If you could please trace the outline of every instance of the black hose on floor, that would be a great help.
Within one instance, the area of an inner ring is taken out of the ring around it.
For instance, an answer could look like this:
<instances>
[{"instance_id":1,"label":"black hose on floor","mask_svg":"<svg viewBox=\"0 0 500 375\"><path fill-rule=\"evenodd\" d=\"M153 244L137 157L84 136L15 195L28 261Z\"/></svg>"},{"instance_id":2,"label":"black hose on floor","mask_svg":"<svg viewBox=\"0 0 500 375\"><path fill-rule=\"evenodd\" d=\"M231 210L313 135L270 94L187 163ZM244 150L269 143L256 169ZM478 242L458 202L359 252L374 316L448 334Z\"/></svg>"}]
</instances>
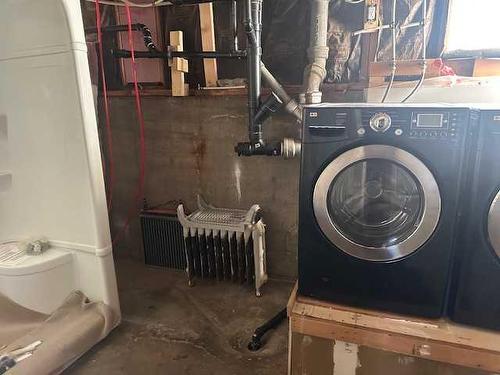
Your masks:
<instances>
[{"instance_id":1,"label":"black hose on floor","mask_svg":"<svg viewBox=\"0 0 500 375\"><path fill-rule=\"evenodd\" d=\"M257 351L261 349L264 343L262 341L263 336L269 331L275 328L281 324L285 320L287 316L287 309L285 308L267 322L257 328L252 336L251 340L248 345L248 350L253 351Z\"/></svg>"}]
</instances>

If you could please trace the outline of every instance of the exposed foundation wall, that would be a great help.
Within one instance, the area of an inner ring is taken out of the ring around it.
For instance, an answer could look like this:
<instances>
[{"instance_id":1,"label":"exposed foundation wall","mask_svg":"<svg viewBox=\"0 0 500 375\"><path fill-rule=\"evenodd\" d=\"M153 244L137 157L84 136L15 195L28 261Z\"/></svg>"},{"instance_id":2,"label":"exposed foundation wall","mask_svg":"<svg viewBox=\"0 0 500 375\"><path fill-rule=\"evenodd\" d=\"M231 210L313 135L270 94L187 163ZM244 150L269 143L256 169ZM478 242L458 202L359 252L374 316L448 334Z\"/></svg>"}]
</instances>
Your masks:
<instances>
[{"instance_id":1,"label":"exposed foundation wall","mask_svg":"<svg viewBox=\"0 0 500 375\"><path fill-rule=\"evenodd\" d=\"M195 208L196 194L201 193L208 202L217 206L246 209L256 203L262 206L267 227L268 271L272 277L295 278L297 271L297 234L299 159L285 160L279 158L263 157L239 158L232 149L236 143L247 139L247 120L246 97L191 97L181 98L159 97L144 97L142 101L146 128L146 145L147 151L145 195L151 206L171 200L184 200L189 208ZM124 224L137 186L139 161L138 125L135 113L134 98L112 98L110 103L116 176L113 194L112 228L114 236ZM115 247L115 253L142 259L142 247L138 220L134 217L128 231L121 235ZM284 115L276 116L267 123L265 133L272 139L280 139L284 136L298 138L300 127L293 118Z\"/></svg>"},{"instance_id":2,"label":"exposed foundation wall","mask_svg":"<svg viewBox=\"0 0 500 375\"><path fill-rule=\"evenodd\" d=\"M145 196L150 206L173 200L183 200L189 209L196 209L196 195L201 193L210 204L222 207L248 209L254 204L259 204L263 210L267 231L268 271L271 277L295 279L297 274L297 238L299 159L286 160L276 157L238 157L234 151L235 143L248 140L247 96L194 96L179 98L158 96L142 98L146 138L146 173ZM113 207L111 212L113 237L119 236L114 246L116 255L130 256L141 261L143 257L142 243L138 217L130 209L134 199L139 173L139 127L136 115L135 100L131 97L112 97L110 102L115 172L115 182L113 192ZM300 138L301 125L290 115L280 114L271 117L265 124L264 133L267 140L280 140L284 137ZM325 91L325 101L362 101L362 92L333 92ZM127 231L121 231L131 211L133 218ZM103 124L100 133L105 134ZM103 150L106 143L103 136Z\"/></svg>"}]
</instances>

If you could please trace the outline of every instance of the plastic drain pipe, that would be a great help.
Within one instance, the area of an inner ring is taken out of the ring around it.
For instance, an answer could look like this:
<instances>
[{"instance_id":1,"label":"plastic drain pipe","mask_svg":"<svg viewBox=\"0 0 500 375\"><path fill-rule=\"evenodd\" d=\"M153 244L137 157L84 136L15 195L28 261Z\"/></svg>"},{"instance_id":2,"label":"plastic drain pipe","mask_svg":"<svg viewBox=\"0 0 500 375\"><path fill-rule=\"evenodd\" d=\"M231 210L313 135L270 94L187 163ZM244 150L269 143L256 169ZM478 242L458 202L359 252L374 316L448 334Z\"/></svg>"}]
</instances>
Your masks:
<instances>
[{"instance_id":1,"label":"plastic drain pipe","mask_svg":"<svg viewBox=\"0 0 500 375\"><path fill-rule=\"evenodd\" d=\"M247 53L249 74L249 81L248 85L249 91L249 136L250 142L240 143L235 147L235 151L241 156L266 155L290 158L297 156L301 150L300 142L292 139L284 139L280 142L265 144L262 135L262 123L272 111L283 104L287 110L301 121L302 115L302 107L295 102L272 75L261 61L261 32L262 0L246 0L246 16L245 23L248 41ZM310 0L312 4L310 26L310 45L308 49L309 63L305 69L304 76L303 92L300 96L300 104L316 104L322 102L322 94L320 87L326 76L326 64L329 53L327 42L328 21L330 0ZM261 108L260 97L260 84L261 76L265 78L274 93L264 104L265 108Z\"/></svg>"},{"instance_id":2,"label":"plastic drain pipe","mask_svg":"<svg viewBox=\"0 0 500 375\"><path fill-rule=\"evenodd\" d=\"M271 89L272 92L283 102L285 110L297 118L300 123L302 120L302 107L291 97L288 94L280 83L276 79L272 74L267 68L263 62L261 62L261 69L262 77L267 83Z\"/></svg>"},{"instance_id":3,"label":"plastic drain pipe","mask_svg":"<svg viewBox=\"0 0 500 375\"><path fill-rule=\"evenodd\" d=\"M308 51L309 63L306 68L304 74L304 85L303 92L300 96L300 100L301 104L314 104L321 103L322 99L322 94L320 87L326 76L326 64L329 53L329 49L327 45L327 39L329 8L330 0L311 0L312 4L310 26L310 45Z\"/></svg>"},{"instance_id":4,"label":"plastic drain pipe","mask_svg":"<svg viewBox=\"0 0 500 375\"><path fill-rule=\"evenodd\" d=\"M263 0L245 0L245 31L247 35L247 57L248 79L248 94L249 142L238 143L235 147L235 152L240 156L252 156L256 155L279 156L290 158L297 156L300 152L300 143L291 139L283 139L282 141L266 143L263 138L263 132L262 127L265 120L273 113L283 106L297 117L301 118L301 108L288 94L261 62L262 50L261 40L262 20L262 10ZM262 103L261 98L261 80L263 75L266 80L270 84L273 94Z\"/></svg>"}]
</instances>

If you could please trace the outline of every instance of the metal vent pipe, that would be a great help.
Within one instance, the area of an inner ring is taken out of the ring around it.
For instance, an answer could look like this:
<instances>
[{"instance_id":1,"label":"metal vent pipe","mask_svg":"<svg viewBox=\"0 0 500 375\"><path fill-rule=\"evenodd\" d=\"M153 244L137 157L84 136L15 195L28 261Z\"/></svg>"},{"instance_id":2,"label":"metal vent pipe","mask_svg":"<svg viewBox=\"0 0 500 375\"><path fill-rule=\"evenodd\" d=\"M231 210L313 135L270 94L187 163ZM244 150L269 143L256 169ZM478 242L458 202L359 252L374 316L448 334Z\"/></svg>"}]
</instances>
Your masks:
<instances>
[{"instance_id":1,"label":"metal vent pipe","mask_svg":"<svg viewBox=\"0 0 500 375\"><path fill-rule=\"evenodd\" d=\"M260 98L261 94L261 75L260 64L262 53L261 41L262 25L262 6L263 0L246 0L246 9L245 28L248 38L247 62L248 66L248 89L249 93L248 98L248 106L250 126L249 127L249 139L252 144L263 144L262 131L262 123L256 122L255 116L260 106L261 102Z\"/></svg>"}]
</instances>

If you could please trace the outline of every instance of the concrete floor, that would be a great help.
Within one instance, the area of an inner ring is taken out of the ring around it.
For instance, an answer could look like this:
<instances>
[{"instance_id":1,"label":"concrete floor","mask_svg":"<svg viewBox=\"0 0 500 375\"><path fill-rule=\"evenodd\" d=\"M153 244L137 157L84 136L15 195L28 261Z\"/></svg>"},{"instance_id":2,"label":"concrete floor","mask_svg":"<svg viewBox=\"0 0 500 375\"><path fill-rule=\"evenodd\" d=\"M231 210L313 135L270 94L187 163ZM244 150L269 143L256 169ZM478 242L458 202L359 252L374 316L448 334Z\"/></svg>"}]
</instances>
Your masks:
<instances>
[{"instance_id":1,"label":"concrete floor","mask_svg":"<svg viewBox=\"0 0 500 375\"><path fill-rule=\"evenodd\" d=\"M195 287L189 289L184 273L170 270L152 269L130 260L122 260L116 264L123 317L123 323L104 340L74 364L64 374L191 374L198 375L253 374L257 375L274 374L287 374L287 329L285 323L269 334L267 345L258 353L251 353L245 348L254 329L275 314L286 305L293 284L282 281L270 281L263 290L263 297L256 298L251 288L225 282L199 281Z\"/></svg>"}]
</instances>

